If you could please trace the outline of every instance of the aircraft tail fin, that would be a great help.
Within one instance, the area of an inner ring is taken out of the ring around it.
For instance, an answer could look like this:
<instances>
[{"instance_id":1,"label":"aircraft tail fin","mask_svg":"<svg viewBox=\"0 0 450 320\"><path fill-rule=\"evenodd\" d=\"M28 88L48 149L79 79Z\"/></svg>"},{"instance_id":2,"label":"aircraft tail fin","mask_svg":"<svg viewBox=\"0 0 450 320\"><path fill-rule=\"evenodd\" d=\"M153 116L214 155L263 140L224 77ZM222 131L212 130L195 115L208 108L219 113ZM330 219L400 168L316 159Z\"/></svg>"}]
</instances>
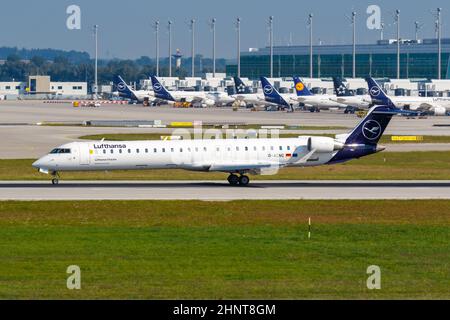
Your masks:
<instances>
[{"instance_id":1,"label":"aircraft tail fin","mask_svg":"<svg viewBox=\"0 0 450 320\"><path fill-rule=\"evenodd\" d=\"M242 79L237 76L234 76L234 82L236 93L237 94L242 94L249 93L249 91L246 86Z\"/></svg>"},{"instance_id":2,"label":"aircraft tail fin","mask_svg":"<svg viewBox=\"0 0 450 320\"><path fill-rule=\"evenodd\" d=\"M266 101L286 107L290 108L291 107L280 94L274 86L269 82L267 78L263 77L260 78L265 98Z\"/></svg>"},{"instance_id":3,"label":"aircraft tail fin","mask_svg":"<svg viewBox=\"0 0 450 320\"><path fill-rule=\"evenodd\" d=\"M157 78L157 77L152 75L150 78L151 78L153 90L156 98L157 98L170 101L174 101L174 99L167 89L163 86Z\"/></svg>"},{"instance_id":4,"label":"aircraft tail fin","mask_svg":"<svg viewBox=\"0 0 450 320\"><path fill-rule=\"evenodd\" d=\"M395 106L394 105L392 101L385 93L379 85L372 77L368 77L366 80L368 84L368 88L370 96L375 105Z\"/></svg>"},{"instance_id":5,"label":"aircraft tail fin","mask_svg":"<svg viewBox=\"0 0 450 320\"><path fill-rule=\"evenodd\" d=\"M351 96L351 92L350 91L344 84L342 78L338 77L333 77L333 79L334 89L337 97L340 97Z\"/></svg>"},{"instance_id":6,"label":"aircraft tail fin","mask_svg":"<svg viewBox=\"0 0 450 320\"><path fill-rule=\"evenodd\" d=\"M300 78L295 76L296 77L293 77L295 88L298 97L299 96L309 96L313 95L307 87Z\"/></svg>"},{"instance_id":7,"label":"aircraft tail fin","mask_svg":"<svg viewBox=\"0 0 450 320\"><path fill-rule=\"evenodd\" d=\"M346 145L376 145L380 139L392 118L392 116L398 113L398 109L394 107L390 106L376 106L372 107L364 118L353 130L348 136L345 142Z\"/></svg>"},{"instance_id":8,"label":"aircraft tail fin","mask_svg":"<svg viewBox=\"0 0 450 320\"><path fill-rule=\"evenodd\" d=\"M116 88L119 93L120 96L130 99L137 100L137 98L134 92L126 83L120 75L115 75L113 79L113 83L115 88Z\"/></svg>"}]
</instances>

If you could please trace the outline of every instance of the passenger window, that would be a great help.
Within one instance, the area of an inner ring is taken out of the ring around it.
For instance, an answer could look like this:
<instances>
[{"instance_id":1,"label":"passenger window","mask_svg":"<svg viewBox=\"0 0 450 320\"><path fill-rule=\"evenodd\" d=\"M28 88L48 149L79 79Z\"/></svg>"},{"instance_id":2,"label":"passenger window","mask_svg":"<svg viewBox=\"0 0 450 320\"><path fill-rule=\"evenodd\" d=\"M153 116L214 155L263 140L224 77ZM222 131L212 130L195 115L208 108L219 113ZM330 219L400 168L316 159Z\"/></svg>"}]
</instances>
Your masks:
<instances>
[{"instance_id":1,"label":"passenger window","mask_svg":"<svg viewBox=\"0 0 450 320\"><path fill-rule=\"evenodd\" d=\"M237 145L236 147L236 151L239 151L239 147Z\"/></svg>"},{"instance_id":2,"label":"passenger window","mask_svg":"<svg viewBox=\"0 0 450 320\"><path fill-rule=\"evenodd\" d=\"M265 151L266 150L265 147L266 146L262 146L262 151Z\"/></svg>"},{"instance_id":3,"label":"passenger window","mask_svg":"<svg viewBox=\"0 0 450 320\"><path fill-rule=\"evenodd\" d=\"M270 149L271 150L273 151L274 150L274 146L271 146Z\"/></svg>"},{"instance_id":4,"label":"passenger window","mask_svg":"<svg viewBox=\"0 0 450 320\"><path fill-rule=\"evenodd\" d=\"M248 147L246 145L245 147L245 151L248 151Z\"/></svg>"},{"instance_id":5,"label":"passenger window","mask_svg":"<svg viewBox=\"0 0 450 320\"><path fill-rule=\"evenodd\" d=\"M180 152L183 152L183 148L180 148Z\"/></svg>"},{"instance_id":6,"label":"passenger window","mask_svg":"<svg viewBox=\"0 0 450 320\"><path fill-rule=\"evenodd\" d=\"M282 151L283 149L283 147L281 146L279 146L279 150Z\"/></svg>"},{"instance_id":7,"label":"passenger window","mask_svg":"<svg viewBox=\"0 0 450 320\"><path fill-rule=\"evenodd\" d=\"M198 152L199 150L197 146L195 149L195 152Z\"/></svg>"},{"instance_id":8,"label":"passenger window","mask_svg":"<svg viewBox=\"0 0 450 320\"><path fill-rule=\"evenodd\" d=\"M103 152L103 154L106 154L106 149L104 149Z\"/></svg>"},{"instance_id":9,"label":"passenger window","mask_svg":"<svg viewBox=\"0 0 450 320\"><path fill-rule=\"evenodd\" d=\"M287 150L290 150L290 146L287 146Z\"/></svg>"},{"instance_id":10,"label":"passenger window","mask_svg":"<svg viewBox=\"0 0 450 320\"><path fill-rule=\"evenodd\" d=\"M191 148L188 148L188 152L191 152Z\"/></svg>"},{"instance_id":11,"label":"passenger window","mask_svg":"<svg viewBox=\"0 0 450 320\"><path fill-rule=\"evenodd\" d=\"M136 153L139 153L139 149L136 149Z\"/></svg>"},{"instance_id":12,"label":"passenger window","mask_svg":"<svg viewBox=\"0 0 450 320\"><path fill-rule=\"evenodd\" d=\"M174 148L171 148L171 152L174 152Z\"/></svg>"},{"instance_id":13,"label":"passenger window","mask_svg":"<svg viewBox=\"0 0 450 320\"><path fill-rule=\"evenodd\" d=\"M128 149L128 153L131 153L131 149Z\"/></svg>"},{"instance_id":14,"label":"passenger window","mask_svg":"<svg viewBox=\"0 0 450 320\"><path fill-rule=\"evenodd\" d=\"M257 147L255 145L253 149L255 150L253 151L257 151Z\"/></svg>"},{"instance_id":15,"label":"passenger window","mask_svg":"<svg viewBox=\"0 0 450 320\"><path fill-rule=\"evenodd\" d=\"M110 152L112 155L114 153L114 149L111 149Z\"/></svg>"},{"instance_id":16,"label":"passenger window","mask_svg":"<svg viewBox=\"0 0 450 320\"><path fill-rule=\"evenodd\" d=\"M205 146L203 149L206 153L207 149Z\"/></svg>"},{"instance_id":17,"label":"passenger window","mask_svg":"<svg viewBox=\"0 0 450 320\"><path fill-rule=\"evenodd\" d=\"M220 150L219 146L218 148L217 146L216 151L219 152Z\"/></svg>"},{"instance_id":18,"label":"passenger window","mask_svg":"<svg viewBox=\"0 0 450 320\"><path fill-rule=\"evenodd\" d=\"M154 148L154 153L157 153L157 148Z\"/></svg>"},{"instance_id":19,"label":"passenger window","mask_svg":"<svg viewBox=\"0 0 450 320\"><path fill-rule=\"evenodd\" d=\"M165 153L165 148L162 148L162 152Z\"/></svg>"},{"instance_id":20,"label":"passenger window","mask_svg":"<svg viewBox=\"0 0 450 320\"><path fill-rule=\"evenodd\" d=\"M148 149L146 147L145 152L146 153L148 153Z\"/></svg>"},{"instance_id":21,"label":"passenger window","mask_svg":"<svg viewBox=\"0 0 450 320\"><path fill-rule=\"evenodd\" d=\"M119 153L122 154L122 149L119 149Z\"/></svg>"}]
</instances>

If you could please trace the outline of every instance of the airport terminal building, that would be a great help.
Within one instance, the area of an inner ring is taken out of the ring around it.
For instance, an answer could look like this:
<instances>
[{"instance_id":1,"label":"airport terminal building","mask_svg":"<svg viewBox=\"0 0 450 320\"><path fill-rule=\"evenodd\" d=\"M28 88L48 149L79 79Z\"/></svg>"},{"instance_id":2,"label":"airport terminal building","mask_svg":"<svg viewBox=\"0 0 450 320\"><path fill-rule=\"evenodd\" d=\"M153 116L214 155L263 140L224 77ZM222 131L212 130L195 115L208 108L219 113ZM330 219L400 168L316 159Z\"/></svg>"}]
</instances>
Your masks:
<instances>
[{"instance_id":1,"label":"airport terminal building","mask_svg":"<svg viewBox=\"0 0 450 320\"><path fill-rule=\"evenodd\" d=\"M400 78L431 79L438 79L438 46L437 39L425 39L421 40L402 40L400 46ZM356 77L364 77L370 75L376 78L397 78L397 40L378 40L376 44L362 44L356 45ZM313 77L320 78L339 76L344 77L352 77L352 57L353 47L349 45L317 45L313 47ZM275 46L273 58L273 77L289 77L293 75L310 76L310 48L308 44L303 46ZM241 52L241 76L256 79L270 74L270 47L252 48L247 52ZM450 38L441 39L441 79L450 79L450 67L449 63L450 53ZM226 66L227 75L237 75L237 65L235 61Z\"/></svg>"}]
</instances>

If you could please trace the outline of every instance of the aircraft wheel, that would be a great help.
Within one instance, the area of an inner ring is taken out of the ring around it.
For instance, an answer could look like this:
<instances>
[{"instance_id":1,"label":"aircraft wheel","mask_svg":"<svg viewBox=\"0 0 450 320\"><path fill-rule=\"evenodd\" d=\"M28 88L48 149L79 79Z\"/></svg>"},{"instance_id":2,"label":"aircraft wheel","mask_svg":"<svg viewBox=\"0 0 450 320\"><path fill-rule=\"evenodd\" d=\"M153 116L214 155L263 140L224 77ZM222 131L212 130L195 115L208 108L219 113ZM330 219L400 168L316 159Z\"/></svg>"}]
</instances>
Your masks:
<instances>
[{"instance_id":1,"label":"aircraft wheel","mask_svg":"<svg viewBox=\"0 0 450 320\"><path fill-rule=\"evenodd\" d=\"M59 184L59 180L57 178L53 178L55 179L52 179L52 185L58 185Z\"/></svg>"},{"instance_id":2,"label":"aircraft wheel","mask_svg":"<svg viewBox=\"0 0 450 320\"><path fill-rule=\"evenodd\" d=\"M230 175L227 179L230 184L231 185L235 186L238 185L239 181L240 181L239 177L233 174L230 174Z\"/></svg>"},{"instance_id":3,"label":"aircraft wheel","mask_svg":"<svg viewBox=\"0 0 450 320\"><path fill-rule=\"evenodd\" d=\"M239 177L239 184L242 186L247 186L249 184L250 180L248 176L244 175L243 175Z\"/></svg>"}]
</instances>

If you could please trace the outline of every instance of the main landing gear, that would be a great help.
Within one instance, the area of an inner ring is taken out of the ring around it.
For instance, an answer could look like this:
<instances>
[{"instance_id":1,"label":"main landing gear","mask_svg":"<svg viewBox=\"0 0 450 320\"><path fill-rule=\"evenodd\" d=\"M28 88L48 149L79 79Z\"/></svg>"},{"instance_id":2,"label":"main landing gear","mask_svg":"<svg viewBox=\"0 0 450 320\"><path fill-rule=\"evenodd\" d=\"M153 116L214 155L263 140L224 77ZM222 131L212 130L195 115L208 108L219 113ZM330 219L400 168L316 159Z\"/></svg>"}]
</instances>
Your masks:
<instances>
[{"instance_id":1,"label":"main landing gear","mask_svg":"<svg viewBox=\"0 0 450 320\"><path fill-rule=\"evenodd\" d=\"M238 176L234 174L229 174L231 175L227 179L230 184L230 185L235 186L239 185L242 186L246 186L248 185L250 181L249 177L245 175L240 175L238 178Z\"/></svg>"}]
</instances>

